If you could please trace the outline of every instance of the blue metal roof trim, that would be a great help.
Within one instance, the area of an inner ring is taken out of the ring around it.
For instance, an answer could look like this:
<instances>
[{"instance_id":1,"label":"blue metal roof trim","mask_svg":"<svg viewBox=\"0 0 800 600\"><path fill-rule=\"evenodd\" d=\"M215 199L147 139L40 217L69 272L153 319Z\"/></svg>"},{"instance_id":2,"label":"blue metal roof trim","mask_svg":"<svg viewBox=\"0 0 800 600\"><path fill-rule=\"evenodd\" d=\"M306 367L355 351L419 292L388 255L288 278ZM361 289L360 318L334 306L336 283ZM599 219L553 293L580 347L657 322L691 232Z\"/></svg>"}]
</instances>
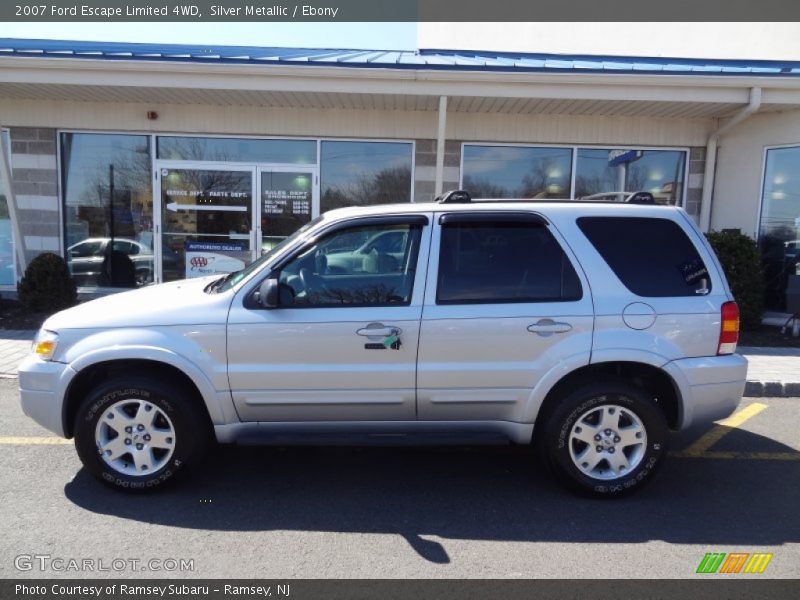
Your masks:
<instances>
[{"instance_id":1,"label":"blue metal roof trim","mask_svg":"<svg viewBox=\"0 0 800 600\"><path fill-rule=\"evenodd\" d=\"M236 46L202 46L167 44L41 40L0 38L0 56L71 58L102 60L130 60L157 62L201 62L205 64L250 64L301 65L331 67L518 72L598 73L676 75L746 75L795 77L800 75L800 61L728 60L574 55L536 54L504 52L427 49L414 51L316 48L287 48Z\"/></svg>"}]
</instances>

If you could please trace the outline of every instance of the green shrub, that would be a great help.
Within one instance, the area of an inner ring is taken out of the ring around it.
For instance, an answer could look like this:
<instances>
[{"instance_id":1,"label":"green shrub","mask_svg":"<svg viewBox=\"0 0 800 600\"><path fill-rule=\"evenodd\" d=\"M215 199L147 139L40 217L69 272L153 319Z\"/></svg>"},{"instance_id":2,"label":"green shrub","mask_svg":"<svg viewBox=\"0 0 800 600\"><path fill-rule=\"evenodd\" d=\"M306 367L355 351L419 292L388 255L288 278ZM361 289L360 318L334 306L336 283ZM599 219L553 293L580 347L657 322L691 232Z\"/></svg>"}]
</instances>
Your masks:
<instances>
[{"instance_id":1,"label":"green shrub","mask_svg":"<svg viewBox=\"0 0 800 600\"><path fill-rule=\"evenodd\" d=\"M764 307L765 284L762 270L761 255L755 241L741 232L708 232L707 237L718 257L723 268L732 292L740 310L742 327L752 327L760 325Z\"/></svg>"},{"instance_id":2,"label":"green shrub","mask_svg":"<svg viewBox=\"0 0 800 600\"><path fill-rule=\"evenodd\" d=\"M77 297L76 287L65 261L62 257L50 252L41 254L34 258L28 266L23 277L18 285L18 296L21 304L29 310L53 312L66 308L75 304Z\"/></svg>"}]
</instances>

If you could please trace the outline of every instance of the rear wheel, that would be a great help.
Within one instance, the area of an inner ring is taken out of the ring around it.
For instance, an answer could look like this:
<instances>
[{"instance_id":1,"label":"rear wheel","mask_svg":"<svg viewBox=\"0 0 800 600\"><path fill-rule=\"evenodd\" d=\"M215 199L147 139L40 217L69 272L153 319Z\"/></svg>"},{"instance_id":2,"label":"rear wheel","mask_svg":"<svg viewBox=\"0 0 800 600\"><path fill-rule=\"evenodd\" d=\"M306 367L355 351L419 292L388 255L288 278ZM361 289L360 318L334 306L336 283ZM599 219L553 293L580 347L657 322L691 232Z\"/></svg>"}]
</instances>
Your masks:
<instances>
[{"instance_id":1,"label":"rear wheel","mask_svg":"<svg viewBox=\"0 0 800 600\"><path fill-rule=\"evenodd\" d=\"M667 451L668 429L664 414L647 392L622 380L610 379L591 383L565 395L544 418L543 427L537 431L537 446L543 460L551 473L569 488L582 494L607 497L623 495L640 488L653 477Z\"/></svg>"},{"instance_id":2,"label":"rear wheel","mask_svg":"<svg viewBox=\"0 0 800 600\"><path fill-rule=\"evenodd\" d=\"M210 433L205 416L187 390L160 380L142 376L132 376L108 380L92 390L77 412L74 431L77 452L86 469L104 482L116 488L134 491L150 489L166 483L201 460L209 445Z\"/></svg>"}]
</instances>

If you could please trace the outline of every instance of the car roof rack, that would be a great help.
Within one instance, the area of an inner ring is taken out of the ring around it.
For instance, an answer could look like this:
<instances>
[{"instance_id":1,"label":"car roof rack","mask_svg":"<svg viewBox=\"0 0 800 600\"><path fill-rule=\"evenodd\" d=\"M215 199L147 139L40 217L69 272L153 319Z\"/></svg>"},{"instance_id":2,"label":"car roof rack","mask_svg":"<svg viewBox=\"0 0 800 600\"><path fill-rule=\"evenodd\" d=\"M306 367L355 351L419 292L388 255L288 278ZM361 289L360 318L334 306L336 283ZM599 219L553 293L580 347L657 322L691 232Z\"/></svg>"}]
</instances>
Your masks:
<instances>
[{"instance_id":1,"label":"car roof rack","mask_svg":"<svg viewBox=\"0 0 800 600\"><path fill-rule=\"evenodd\" d=\"M464 190L451 190L435 198L435 202L442 204L471 203L472 199L469 193Z\"/></svg>"}]
</instances>

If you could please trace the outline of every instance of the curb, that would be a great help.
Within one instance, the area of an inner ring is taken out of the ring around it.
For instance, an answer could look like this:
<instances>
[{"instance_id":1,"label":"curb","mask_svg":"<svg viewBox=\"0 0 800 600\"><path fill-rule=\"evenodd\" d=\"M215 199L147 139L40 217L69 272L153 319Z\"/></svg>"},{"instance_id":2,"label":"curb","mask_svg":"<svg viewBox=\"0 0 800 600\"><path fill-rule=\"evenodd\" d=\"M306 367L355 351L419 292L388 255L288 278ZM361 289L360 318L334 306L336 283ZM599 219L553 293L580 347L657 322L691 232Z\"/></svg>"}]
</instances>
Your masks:
<instances>
[{"instance_id":1,"label":"curb","mask_svg":"<svg viewBox=\"0 0 800 600\"><path fill-rule=\"evenodd\" d=\"M747 381L743 396L746 397L796 397L800 396L800 383L791 383L776 381Z\"/></svg>"}]
</instances>

